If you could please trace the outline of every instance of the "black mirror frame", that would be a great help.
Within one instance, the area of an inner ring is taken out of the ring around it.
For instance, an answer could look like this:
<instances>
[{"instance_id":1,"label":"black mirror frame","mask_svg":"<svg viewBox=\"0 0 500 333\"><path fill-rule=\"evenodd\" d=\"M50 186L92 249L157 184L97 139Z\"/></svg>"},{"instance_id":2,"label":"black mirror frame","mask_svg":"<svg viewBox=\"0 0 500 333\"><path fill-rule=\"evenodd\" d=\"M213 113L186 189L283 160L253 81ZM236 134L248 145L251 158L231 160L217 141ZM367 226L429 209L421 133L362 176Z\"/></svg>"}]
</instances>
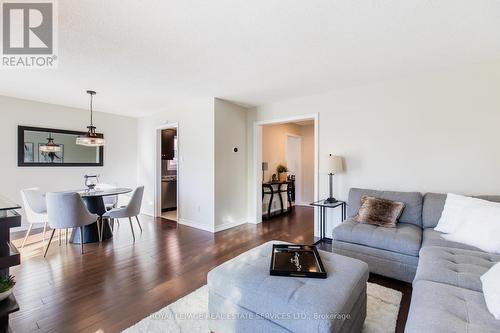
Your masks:
<instances>
[{"instance_id":1,"label":"black mirror frame","mask_svg":"<svg viewBox=\"0 0 500 333\"><path fill-rule=\"evenodd\" d=\"M87 132L76 131L57 129L48 128L44 128L25 126L18 126L18 167L77 167L84 166L95 167L99 167L104 165L104 147L102 146L99 147L99 162L95 163L45 163L33 162L29 163L24 161L24 131L35 131L51 133L55 133L77 135L85 135Z\"/></svg>"}]
</instances>

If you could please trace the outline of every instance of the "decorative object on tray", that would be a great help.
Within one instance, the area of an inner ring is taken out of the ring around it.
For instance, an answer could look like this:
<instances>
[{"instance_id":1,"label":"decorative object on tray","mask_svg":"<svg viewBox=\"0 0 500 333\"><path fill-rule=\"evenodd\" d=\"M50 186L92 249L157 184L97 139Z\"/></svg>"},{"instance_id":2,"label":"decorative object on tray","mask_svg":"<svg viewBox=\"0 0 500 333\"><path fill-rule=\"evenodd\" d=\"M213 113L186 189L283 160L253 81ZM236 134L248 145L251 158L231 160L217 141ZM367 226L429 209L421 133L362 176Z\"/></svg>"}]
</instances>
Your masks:
<instances>
[{"instance_id":1,"label":"decorative object on tray","mask_svg":"<svg viewBox=\"0 0 500 333\"><path fill-rule=\"evenodd\" d=\"M270 275L279 276L299 277L320 278L326 278L327 274L324 267L318 252L315 246L299 245L273 244L270 268Z\"/></svg>"},{"instance_id":2,"label":"decorative object on tray","mask_svg":"<svg viewBox=\"0 0 500 333\"><path fill-rule=\"evenodd\" d=\"M277 169L279 181L287 181L288 173L288 168L285 166L280 164L280 165L277 166Z\"/></svg>"},{"instance_id":3,"label":"decorative object on tray","mask_svg":"<svg viewBox=\"0 0 500 333\"><path fill-rule=\"evenodd\" d=\"M394 228L405 208L405 203L374 197L363 195L361 199L361 207L359 208L358 213L354 218L356 222L370 224L385 227L389 227Z\"/></svg>"},{"instance_id":4,"label":"decorative object on tray","mask_svg":"<svg viewBox=\"0 0 500 333\"><path fill-rule=\"evenodd\" d=\"M0 278L0 301L2 301L9 297L12 293L13 288L16 283L14 277L15 276L9 275L8 277Z\"/></svg>"},{"instance_id":5,"label":"decorative object on tray","mask_svg":"<svg viewBox=\"0 0 500 333\"><path fill-rule=\"evenodd\" d=\"M99 182L99 175L86 175L84 176L85 180L85 185L87 188L87 190L85 191L89 192L94 191L96 186Z\"/></svg>"},{"instance_id":6,"label":"decorative object on tray","mask_svg":"<svg viewBox=\"0 0 500 333\"><path fill-rule=\"evenodd\" d=\"M329 198L325 199L325 203L334 203L338 200L333 197L333 176L336 174L343 172L344 168L343 167L343 162L342 157L329 154L327 172L328 170L329 182Z\"/></svg>"}]
</instances>

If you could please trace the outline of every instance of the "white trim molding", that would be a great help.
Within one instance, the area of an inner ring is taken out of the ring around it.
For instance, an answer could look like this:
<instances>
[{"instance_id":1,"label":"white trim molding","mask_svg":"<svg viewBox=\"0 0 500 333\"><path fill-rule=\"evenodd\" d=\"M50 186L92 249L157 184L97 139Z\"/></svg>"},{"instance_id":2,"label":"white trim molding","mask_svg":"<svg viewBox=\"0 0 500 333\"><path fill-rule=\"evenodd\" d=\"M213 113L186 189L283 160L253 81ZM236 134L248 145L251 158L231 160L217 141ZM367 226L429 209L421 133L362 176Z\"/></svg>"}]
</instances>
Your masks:
<instances>
[{"instance_id":1,"label":"white trim molding","mask_svg":"<svg viewBox=\"0 0 500 333\"><path fill-rule=\"evenodd\" d=\"M215 232L218 232L235 227L248 223L247 220L248 219L240 219L242 220L227 223L223 223L225 224L215 226Z\"/></svg>"},{"instance_id":2,"label":"white trim molding","mask_svg":"<svg viewBox=\"0 0 500 333\"><path fill-rule=\"evenodd\" d=\"M178 223L186 226L202 230L209 232L214 233L214 227L210 225L204 225L192 220L185 219L181 218L178 218Z\"/></svg>"}]
</instances>

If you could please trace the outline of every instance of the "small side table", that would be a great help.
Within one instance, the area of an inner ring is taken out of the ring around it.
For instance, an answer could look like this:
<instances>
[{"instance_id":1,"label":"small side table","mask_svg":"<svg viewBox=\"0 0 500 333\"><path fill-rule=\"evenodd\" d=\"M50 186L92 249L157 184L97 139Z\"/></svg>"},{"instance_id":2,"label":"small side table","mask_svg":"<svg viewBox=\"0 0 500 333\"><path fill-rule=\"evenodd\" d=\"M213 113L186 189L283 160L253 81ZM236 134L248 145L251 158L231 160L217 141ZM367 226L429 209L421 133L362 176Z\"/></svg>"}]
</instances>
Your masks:
<instances>
[{"instance_id":1,"label":"small side table","mask_svg":"<svg viewBox=\"0 0 500 333\"><path fill-rule=\"evenodd\" d=\"M334 208L341 207L342 211L342 221L346 220L346 210L347 206L345 201L337 201L333 203L325 203L325 199L311 203L310 205L315 207L319 207L319 219L320 239L313 244L316 245L321 242L326 241L331 243L332 239L326 236L327 208Z\"/></svg>"}]
</instances>

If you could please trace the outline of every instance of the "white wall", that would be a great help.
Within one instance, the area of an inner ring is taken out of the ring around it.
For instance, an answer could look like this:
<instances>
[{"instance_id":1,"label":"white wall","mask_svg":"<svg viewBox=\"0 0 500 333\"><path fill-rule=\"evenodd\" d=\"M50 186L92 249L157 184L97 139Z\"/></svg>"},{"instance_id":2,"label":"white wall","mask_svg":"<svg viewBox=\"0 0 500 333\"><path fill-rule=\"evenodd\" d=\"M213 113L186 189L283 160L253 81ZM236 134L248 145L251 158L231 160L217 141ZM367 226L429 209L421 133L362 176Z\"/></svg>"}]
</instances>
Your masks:
<instances>
[{"instance_id":1,"label":"white wall","mask_svg":"<svg viewBox=\"0 0 500 333\"><path fill-rule=\"evenodd\" d=\"M248 163L246 123L246 117L247 109L232 103L216 98L214 103L215 117L215 231L223 230L244 223L248 222L248 203L247 192ZM232 151L236 147L238 148L238 152Z\"/></svg>"},{"instance_id":2,"label":"white wall","mask_svg":"<svg viewBox=\"0 0 500 333\"><path fill-rule=\"evenodd\" d=\"M145 185L143 208L143 213L154 215L156 150L156 129L167 123L178 123L178 147L179 151L178 172L178 215L179 223L210 231L214 231L214 113L213 98L194 99L194 98L189 101L166 107L155 115L139 119L138 132L138 159L137 176L138 182Z\"/></svg>"},{"instance_id":3,"label":"white wall","mask_svg":"<svg viewBox=\"0 0 500 333\"><path fill-rule=\"evenodd\" d=\"M285 124L266 125L262 127L262 161L268 163L268 169L265 173L265 177L264 181L270 181L273 174L277 174L277 167L281 164L287 166L287 140L289 134L300 136L300 126L293 123L283 123Z\"/></svg>"},{"instance_id":4,"label":"white wall","mask_svg":"<svg viewBox=\"0 0 500 333\"><path fill-rule=\"evenodd\" d=\"M328 190L328 180L323 168L325 156L330 152L345 157L347 172L335 177L335 195L341 199L346 199L350 186L395 190L451 192L470 194L500 194L500 157L498 145L500 141L500 62L444 71L430 75L351 88L295 99L258 107L250 120L268 120L318 112L319 117L320 197L326 197Z\"/></svg>"},{"instance_id":5,"label":"white wall","mask_svg":"<svg viewBox=\"0 0 500 333\"><path fill-rule=\"evenodd\" d=\"M104 149L104 167L17 167L17 125L54 128L83 131L89 124L89 110L78 109L0 96L0 151L1 161L0 165L1 185L0 194L22 204L19 192L22 188L39 187L45 191L74 190L84 188L84 174L99 174L102 182L131 187L136 186L137 154L137 120L133 118L94 112L94 123L98 131L104 134L106 141L106 145ZM27 221L23 219L23 225Z\"/></svg>"}]
</instances>

